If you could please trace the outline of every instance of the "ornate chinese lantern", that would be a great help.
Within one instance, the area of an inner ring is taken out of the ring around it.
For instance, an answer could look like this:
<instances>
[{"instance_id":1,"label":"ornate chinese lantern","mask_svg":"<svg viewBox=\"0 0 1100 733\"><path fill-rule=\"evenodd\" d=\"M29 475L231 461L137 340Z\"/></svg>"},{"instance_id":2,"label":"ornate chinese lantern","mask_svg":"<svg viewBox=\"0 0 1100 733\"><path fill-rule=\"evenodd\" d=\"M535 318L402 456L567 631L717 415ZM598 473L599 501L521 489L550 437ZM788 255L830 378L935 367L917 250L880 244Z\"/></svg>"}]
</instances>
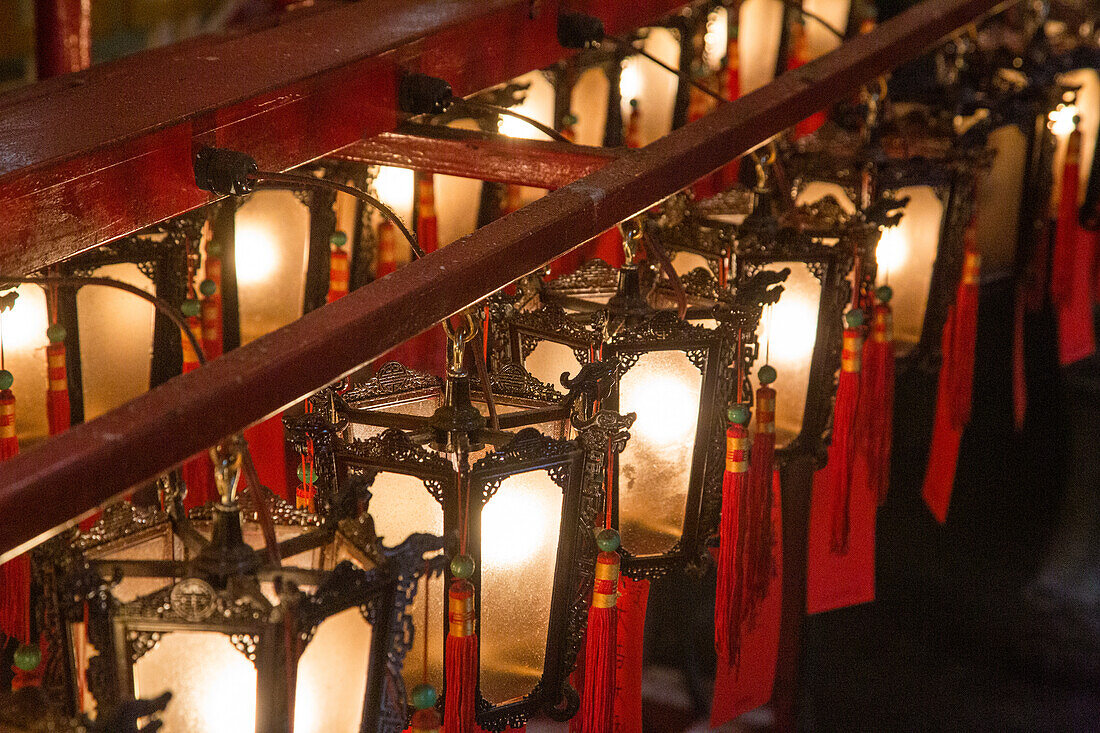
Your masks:
<instances>
[{"instance_id":1,"label":"ornate chinese lantern","mask_svg":"<svg viewBox=\"0 0 1100 733\"><path fill-rule=\"evenodd\" d=\"M621 447L629 421L611 420L603 412L587 420L576 417L577 440L567 439L574 400L595 387L585 376L566 397L514 365L485 375L493 400L487 402L483 388L465 372L463 348L473 329L452 334L451 361L445 381L388 363L372 379L343 393L321 393L316 410L301 421L305 433L334 428L343 438L333 435L318 468L320 484L354 496L369 509L382 538L417 532L444 534L452 561L444 583L434 583L412 613L422 629L411 655L420 661L406 669L408 684L420 679L440 690L445 720L454 714L476 716L477 725L490 731L521 724L536 713L566 719L576 713L580 699L567 680L583 635L595 562L594 528L605 498L604 474L609 441ZM467 657L472 665L463 676L455 669ZM454 603L466 609L458 622Z\"/></svg>"},{"instance_id":2,"label":"ornate chinese lantern","mask_svg":"<svg viewBox=\"0 0 1100 733\"><path fill-rule=\"evenodd\" d=\"M179 484L167 477L160 485L170 512L113 504L93 527L54 543L57 552L49 558L65 629L66 665L76 681L74 705L104 715L133 700L171 691L173 697L162 717L165 731L316 731L347 730L398 731L405 725L405 692L398 673L407 647L407 609L419 574L427 569L423 554L439 548L440 539L417 534L390 551L376 541L370 519L332 514L323 526L315 516L300 513L262 489L235 490L242 462L237 444L230 441L215 450L220 501L183 516Z\"/></svg>"}]
</instances>

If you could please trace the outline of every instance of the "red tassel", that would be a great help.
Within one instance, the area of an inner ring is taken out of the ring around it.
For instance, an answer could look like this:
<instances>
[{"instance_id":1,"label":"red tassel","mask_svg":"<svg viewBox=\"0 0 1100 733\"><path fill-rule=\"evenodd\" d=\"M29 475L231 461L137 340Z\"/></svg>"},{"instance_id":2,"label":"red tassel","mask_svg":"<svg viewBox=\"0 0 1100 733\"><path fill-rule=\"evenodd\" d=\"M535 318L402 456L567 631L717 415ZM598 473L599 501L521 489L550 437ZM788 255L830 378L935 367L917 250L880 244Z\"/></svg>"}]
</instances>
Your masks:
<instances>
[{"instance_id":1,"label":"red tassel","mask_svg":"<svg viewBox=\"0 0 1100 733\"><path fill-rule=\"evenodd\" d=\"M57 435L67 430L70 426L70 408L66 362L66 345L62 342L50 343L46 348L48 385L47 396L47 411L49 430L50 435Z\"/></svg>"},{"instance_id":2,"label":"red tassel","mask_svg":"<svg viewBox=\"0 0 1100 733\"><path fill-rule=\"evenodd\" d=\"M378 250L375 271L375 278L379 279L395 271L397 263L396 234L394 225L387 220L383 220L378 229Z\"/></svg>"},{"instance_id":3,"label":"red tassel","mask_svg":"<svg viewBox=\"0 0 1100 733\"><path fill-rule=\"evenodd\" d=\"M743 580L743 560L739 551L748 522L746 517L740 517L741 509L745 506L748 487L749 456L746 424L748 420L747 410L741 415L736 407L730 411L731 419L742 418L740 422L731 422L726 434L727 451L723 483L715 610L715 648L719 659L733 665L739 657L739 634L742 616Z\"/></svg>"},{"instance_id":4,"label":"red tassel","mask_svg":"<svg viewBox=\"0 0 1100 733\"><path fill-rule=\"evenodd\" d=\"M348 294L350 281L349 256L343 249L335 248L330 255L330 282L326 302L330 303Z\"/></svg>"},{"instance_id":5,"label":"red tassel","mask_svg":"<svg viewBox=\"0 0 1100 733\"><path fill-rule=\"evenodd\" d=\"M620 576L619 587L619 597L616 602L616 612L617 620L616 637L618 665L615 674L614 730L623 733L641 732L642 728L642 682L644 627L650 584L648 580L634 580L625 576Z\"/></svg>"},{"instance_id":6,"label":"red tassel","mask_svg":"<svg viewBox=\"0 0 1100 733\"><path fill-rule=\"evenodd\" d=\"M772 573L770 538L771 499L774 468L776 391L764 384L756 392L757 422L751 453L747 509L748 527L745 544L741 554L745 576L741 618L742 622L750 627L754 626L758 604L765 596Z\"/></svg>"},{"instance_id":7,"label":"red tassel","mask_svg":"<svg viewBox=\"0 0 1100 733\"><path fill-rule=\"evenodd\" d=\"M478 640L475 629L476 619L473 585L466 580L460 579L452 583L448 592L448 633L445 645L445 698L443 724L444 733L475 733L475 706L478 677Z\"/></svg>"},{"instance_id":8,"label":"red tassel","mask_svg":"<svg viewBox=\"0 0 1100 733\"><path fill-rule=\"evenodd\" d=\"M825 469L828 495L830 499L831 514L830 549L834 554L845 554L848 548L851 495L855 470L856 448L854 433L859 406L860 367L862 342L860 331L855 327L844 329L841 367L834 409L832 440L828 453L828 463Z\"/></svg>"},{"instance_id":9,"label":"red tassel","mask_svg":"<svg viewBox=\"0 0 1100 733\"><path fill-rule=\"evenodd\" d=\"M29 555L25 553L12 559L0 566L0 631L24 644L30 642L30 585L31 575ZM7 460L18 454L19 448L15 425L15 399L11 389L0 390L0 460Z\"/></svg>"},{"instance_id":10,"label":"red tassel","mask_svg":"<svg viewBox=\"0 0 1100 733\"><path fill-rule=\"evenodd\" d=\"M943 362L940 371L930 455L922 493L926 503L938 521L943 523L946 519L955 476L961 434L970 418L977 321L980 257L973 232L974 224L973 219L966 233L966 247L962 276L957 290L956 301L950 308L942 339Z\"/></svg>"},{"instance_id":11,"label":"red tassel","mask_svg":"<svg viewBox=\"0 0 1100 733\"><path fill-rule=\"evenodd\" d=\"M892 329L892 314L886 290L880 288L879 292L885 299L875 306L870 340L864 345L862 363L862 379L860 402L862 415L859 429L862 434L860 452L866 459L868 470L868 481L880 504L884 502L888 491L892 437L895 356Z\"/></svg>"},{"instance_id":12,"label":"red tassel","mask_svg":"<svg viewBox=\"0 0 1100 733\"><path fill-rule=\"evenodd\" d=\"M202 339L202 348L207 359L211 360L222 355L223 351L223 315L221 295L222 281L222 260L218 257L213 257L208 254L205 264L205 273L206 279L214 283L214 292L203 299L201 315Z\"/></svg>"},{"instance_id":13,"label":"red tassel","mask_svg":"<svg viewBox=\"0 0 1100 733\"><path fill-rule=\"evenodd\" d=\"M1069 139L1061 183L1061 194L1058 208L1051 278L1051 297L1058 321L1058 351L1060 364L1067 365L1088 357L1095 353L1096 349L1092 310L1094 298L1093 266L1097 236L1080 228L1078 214L1078 203L1081 133L1075 129Z\"/></svg>"},{"instance_id":14,"label":"red tassel","mask_svg":"<svg viewBox=\"0 0 1100 733\"><path fill-rule=\"evenodd\" d=\"M203 451L191 457L183 466L182 473L187 489L184 504L185 508L190 509L212 501L217 497L213 473L213 467L207 452ZM181 343L183 358L181 371L185 374L199 368L200 364L196 353L189 338L181 331ZM192 333L198 334L201 325L199 317L188 317L187 324Z\"/></svg>"},{"instance_id":15,"label":"red tassel","mask_svg":"<svg viewBox=\"0 0 1100 733\"><path fill-rule=\"evenodd\" d=\"M1027 409L1028 398L1025 363L1024 342L1025 332L1024 323L1026 307L1026 294L1021 280L1016 286L1014 301L1012 359L1013 417L1015 430L1019 432L1023 430Z\"/></svg>"},{"instance_id":16,"label":"red tassel","mask_svg":"<svg viewBox=\"0 0 1100 733\"><path fill-rule=\"evenodd\" d=\"M791 51L787 65L787 71L795 70L806 64L809 60L809 51L802 21L792 24L790 40ZM825 123L825 112L816 112L795 124L795 138L797 139L813 133Z\"/></svg>"},{"instance_id":17,"label":"red tassel","mask_svg":"<svg viewBox=\"0 0 1100 733\"><path fill-rule=\"evenodd\" d=\"M439 248L438 233L438 221L434 203L434 176L430 174L425 174L418 178L418 202L417 235L418 242L425 253L434 251Z\"/></svg>"},{"instance_id":18,"label":"red tassel","mask_svg":"<svg viewBox=\"0 0 1100 733\"><path fill-rule=\"evenodd\" d=\"M742 631L740 660L734 665L717 664L711 716L711 727L722 726L737 716L766 704L772 695L779 644L779 632L782 603L782 531L779 471L774 471L770 488L765 551L768 555L767 565L769 570L761 579L766 584L763 599L757 606L755 622ZM641 731L639 727L622 729L626 731Z\"/></svg>"},{"instance_id":19,"label":"red tassel","mask_svg":"<svg viewBox=\"0 0 1100 733\"><path fill-rule=\"evenodd\" d=\"M584 684L579 713L581 733L610 733L612 729L615 690L616 654L616 601L618 586L620 559L617 552L600 552L597 559L595 578L586 634Z\"/></svg>"}]
</instances>

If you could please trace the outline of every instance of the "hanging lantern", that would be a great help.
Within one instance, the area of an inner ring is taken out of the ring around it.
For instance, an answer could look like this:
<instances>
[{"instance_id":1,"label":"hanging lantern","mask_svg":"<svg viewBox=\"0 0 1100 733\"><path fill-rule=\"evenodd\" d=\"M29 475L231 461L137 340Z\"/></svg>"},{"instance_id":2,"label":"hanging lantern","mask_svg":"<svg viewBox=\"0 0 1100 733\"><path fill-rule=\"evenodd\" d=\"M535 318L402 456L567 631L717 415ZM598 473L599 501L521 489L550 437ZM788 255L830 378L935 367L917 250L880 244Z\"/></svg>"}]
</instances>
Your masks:
<instances>
[{"instance_id":1,"label":"hanging lantern","mask_svg":"<svg viewBox=\"0 0 1100 733\"><path fill-rule=\"evenodd\" d=\"M881 122L873 121L878 143L869 147L859 136L828 124L814 136L801 141L787 159L798 202L840 221L855 215L883 226L881 236L868 271L877 269L875 283L891 287L895 343L899 358L909 356L911 363L929 362L938 353L940 337L962 264L963 232L973 210L975 181L988 167L992 155L984 148L984 134L956 135L950 121L932 109L916 107L903 116L889 115ZM895 210L893 216L883 217L887 206Z\"/></svg>"},{"instance_id":2,"label":"hanging lantern","mask_svg":"<svg viewBox=\"0 0 1100 733\"><path fill-rule=\"evenodd\" d=\"M344 730L400 731L406 722L405 689L393 672L400 667L407 645L407 607L425 563L424 554L439 548L440 539L417 534L393 549L385 549L375 538L369 517L333 516L323 527L315 516L296 511L263 489L248 487L239 497L236 491L241 456L232 440L214 450L220 500L183 516L179 483L163 478L159 485L170 512L115 503L89 530L55 541L52 554L69 667L76 682L73 703L81 710L105 716L134 700L170 691L173 697L161 717L166 732L273 731L293 729L298 732ZM265 545L263 525L272 521L276 545Z\"/></svg>"},{"instance_id":3,"label":"hanging lantern","mask_svg":"<svg viewBox=\"0 0 1100 733\"><path fill-rule=\"evenodd\" d=\"M622 413L637 413L631 441L613 465L612 494L616 498L611 523L621 534L624 575L641 578L700 561L705 538L717 528L717 512L703 509L719 505L722 473L716 469L724 450L724 408L735 380L727 366L736 361L734 333L739 324L748 332L755 330L762 306L744 304L732 305L721 293L713 276L696 273L710 283L694 293L722 298L724 302L689 295L688 321L680 319L675 312L651 306L644 295L652 290L653 272L632 263L615 272L598 260L581 267L575 275L548 282L544 294L547 303L533 311L519 312L508 319L514 357L540 378L558 380L599 358L616 366L619 382L604 406ZM615 293L607 296L610 275L618 278Z\"/></svg>"},{"instance_id":4,"label":"hanging lantern","mask_svg":"<svg viewBox=\"0 0 1100 733\"><path fill-rule=\"evenodd\" d=\"M854 251L853 247L825 243L822 238L811 233L779 224L770 214L766 191L757 191L758 208L737 228L732 280L736 285L761 272L788 272L782 293L761 320L755 335L777 376L772 388L783 397L776 404L775 417L776 448L794 447L814 453L821 448L823 435L829 424L835 373L840 361L841 337L841 315L850 298L851 284L848 278L853 266Z\"/></svg>"},{"instance_id":5,"label":"hanging lantern","mask_svg":"<svg viewBox=\"0 0 1100 733\"><path fill-rule=\"evenodd\" d=\"M576 422L577 440L567 440L575 401L594 388L586 375L566 397L513 364L486 375L493 398L491 409L479 380L468 377L453 351L446 381L390 363L369 380L340 394L319 393L319 407L301 425L333 425L343 438L331 438L332 461L319 466L319 485L338 494L349 492L370 510L381 538L423 532L445 535L452 560L447 576L429 585L427 605L414 607L413 619L427 618L429 625L411 649L412 659L424 660L406 669L407 685L421 679L441 690L444 729L452 730L453 716L475 714L477 725L490 731L518 725L537 712L565 720L575 714L580 700L567 681L583 634L596 555L593 529L603 503L605 464L609 443L621 447L629 421L611 420L602 413ZM463 673L461 661L473 654L477 664Z\"/></svg>"}]
</instances>

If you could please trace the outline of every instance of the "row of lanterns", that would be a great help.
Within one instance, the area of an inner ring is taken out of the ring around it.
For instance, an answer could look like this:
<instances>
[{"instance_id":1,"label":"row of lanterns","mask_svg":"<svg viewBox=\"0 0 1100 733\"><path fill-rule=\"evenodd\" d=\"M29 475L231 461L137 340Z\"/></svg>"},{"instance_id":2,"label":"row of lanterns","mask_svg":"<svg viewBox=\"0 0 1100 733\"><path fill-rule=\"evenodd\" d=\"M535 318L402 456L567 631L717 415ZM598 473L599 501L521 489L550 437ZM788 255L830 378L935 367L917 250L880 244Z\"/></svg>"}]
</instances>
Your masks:
<instances>
[{"instance_id":1,"label":"row of lanterns","mask_svg":"<svg viewBox=\"0 0 1100 733\"><path fill-rule=\"evenodd\" d=\"M226 441L196 466L158 481L156 503L111 505L98 520L38 551L38 579L53 591L42 607L55 625L43 663L42 680L68 680L71 710L111 715L140 699L173 692L162 715L166 731L313 730L503 730L544 714L594 732L641 714L612 701L614 657L640 660L640 638L616 639L612 629L654 577L717 562L719 597L715 617L720 686L754 678L760 666L768 682L719 715L727 718L768 701L778 640L779 588L783 465L795 455L813 456L820 468L814 480L807 608L811 613L867 600L873 592L874 513L888 482L894 355L902 368L940 369L934 469L926 482L926 501L943 521L969 400L976 308L980 190L990 178L989 125L959 132L953 111L925 105L892 108L880 90L870 90L857 125L833 124L756 156L753 188L734 187L708 197L679 194L623 226L612 263L593 258L556 277L532 276L471 310L430 347L447 366L442 376L387 362L370 375L318 392L285 419L292 458L261 460L260 439ZM364 283L368 253L379 277L409 257L394 230L349 196L258 190L245 203L226 202L203 233L197 222L143 236L70 268L77 273L136 267L205 332L200 298L223 309L212 339L220 350L257 337ZM427 252L479 222L454 223L449 214L482 210L463 201L488 186L333 164L314 174L371 189L417 227ZM627 100L634 124L671 105L648 100L650 62L634 57L614 64L618 95L579 76L573 89ZM710 73L722 71L718 49L737 50L727 8L707 9L696 26ZM546 123L573 121L578 138L610 127L560 115L532 76L523 112ZM742 60L750 37L745 26L783 6L771 0L750 0L740 6ZM821 3L809 9L832 23L849 25L850 8ZM644 41L647 51L675 64L664 38L654 31ZM1059 97L1049 134L1058 136L1069 100ZM297 485L295 507L264 487ZM185 370L189 354L172 330L151 370L170 340ZM81 361L90 368L93 339L82 331ZM808 31L808 46L824 51L832 42ZM743 60L742 77L725 88L752 86ZM502 133L534 134L509 120ZM665 131L638 126L641 142ZM81 330L99 319L81 307Z\"/></svg>"}]
</instances>

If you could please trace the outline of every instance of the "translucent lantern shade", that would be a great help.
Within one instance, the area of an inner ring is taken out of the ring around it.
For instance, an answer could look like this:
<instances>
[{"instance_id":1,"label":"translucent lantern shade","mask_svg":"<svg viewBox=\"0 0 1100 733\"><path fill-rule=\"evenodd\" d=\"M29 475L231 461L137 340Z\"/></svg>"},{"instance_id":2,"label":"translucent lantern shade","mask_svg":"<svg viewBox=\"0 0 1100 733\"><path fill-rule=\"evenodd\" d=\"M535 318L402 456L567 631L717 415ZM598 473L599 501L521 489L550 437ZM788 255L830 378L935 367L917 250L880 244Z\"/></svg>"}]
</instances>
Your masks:
<instances>
[{"instance_id":1,"label":"translucent lantern shade","mask_svg":"<svg viewBox=\"0 0 1100 733\"><path fill-rule=\"evenodd\" d=\"M779 0L746 0L740 4L738 42L740 92L744 95L766 84L774 78L778 62L779 47L785 14L785 5Z\"/></svg>"},{"instance_id":2,"label":"translucent lantern shade","mask_svg":"<svg viewBox=\"0 0 1100 733\"><path fill-rule=\"evenodd\" d=\"M310 222L308 209L289 191L265 190L254 193L237 211L235 222L235 259L239 293L241 340L246 343L297 320L302 314Z\"/></svg>"},{"instance_id":3,"label":"translucent lantern shade","mask_svg":"<svg viewBox=\"0 0 1100 733\"><path fill-rule=\"evenodd\" d=\"M149 386L154 316L154 309L151 304L128 293L111 288L89 286L80 288L77 293L77 311L79 315L80 349L85 415L86 420L90 420L148 391ZM96 270L95 275L113 278L153 293L152 281L139 271L137 265L126 263L105 266Z\"/></svg>"},{"instance_id":4,"label":"translucent lantern shade","mask_svg":"<svg viewBox=\"0 0 1100 733\"><path fill-rule=\"evenodd\" d=\"M434 202L437 215L439 244L444 245L474 231L477 227L478 213L483 183L476 179L436 174L434 178ZM449 123L450 127L461 129L476 130L480 129L476 122L470 119L460 119Z\"/></svg>"},{"instance_id":5,"label":"translucent lantern shade","mask_svg":"<svg viewBox=\"0 0 1100 733\"><path fill-rule=\"evenodd\" d=\"M758 364L769 363L775 368L778 376L773 386L776 391L776 443L779 448L795 439L801 431L810 376L811 362L816 341L821 293L821 284L805 264L800 262L777 262L766 265L764 269L775 272L789 267L791 272L784 284L784 290L778 302L766 309L757 332L761 353ZM752 374L753 390L758 387L755 370Z\"/></svg>"},{"instance_id":6,"label":"translucent lantern shade","mask_svg":"<svg viewBox=\"0 0 1100 733\"><path fill-rule=\"evenodd\" d=\"M552 128L554 127L554 109L556 92L553 85L546 76L538 71L534 71L518 77L512 81L528 86L522 102L511 108L515 111ZM543 140L547 139L547 135L531 125L515 117L502 115L499 119L499 129L502 134L510 137ZM521 190L521 202L526 204L540 197L545 193L544 189L523 186ZM478 210L475 202L474 211Z\"/></svg>"},{"instance_id":7,"label":"translucent lantern shade","mask_svg":"<svg viewBox=\"0 0 1100 733\"><path fill-rule=\"evenodd\" d=\"M571 110L578 120L573 129L575 142L582 145L602 146L604 139L607 115L607 104L610 88L610 83L602 68L589 68L578 77L571 91Z\"/></svg>"},{"instance_id":8,"label":"translucent lantern shade","mask_svg":"<svg viewBox=\"0 0 1100 733\"><path fill-rule=\"evenodd\" d=\"M1027 155L1027 141L1025 135L1013 124L995 130L990 134L988 145L995 152L988 175L979 176L977 190L977 238L982 256L983 270L993 270L1011 267L1016 250L1019 209L1022 201Z\"/></svg>"},{"instance_id":9,"label":"translucent lantern shade","mask_svg":"<svg viewBox=\"0 0 1100 733\"><path fill-rule=\"evenodd\" d=\"M576 376L581 366L571 346L546 340L540 340L524 362L524 367L532 376L545 383L556 386L560 386L560 377L564 371Z\"/></svg>"},{"instance_id":10,"label":"translucent lantern shade","mask_svg":"<svg viewBox=\"0 0 1100 733\"><path fill-rule=\"evenodd\" d=\"M618 411L622 414L637 412L637 419L631 430L631 438L619 458L618 484L619 500L619 528L624 548L638 556L660 554L670 551L682 534L699 413L703 376L682 351L665 350L645 353L620 378Z\"/></svg>"},{"instance_id":11,"label":"translucent lantern shade","mask_svg":"<svg viewBox=\"0 0 1100 733\"><path fill-rule=\"evenodd\" d=\"M121 540L88 550L85 555L92 560L180 560L184 558L185 552L181 542L174 536L168 523L164 522L147 530L136 533ZM172 583L172 579L161 577L124 576L111 590L112 595L121 603L128 603L139 597L156 591Z\"/></svg>"},{"instance_id":12,"label":"translucent lantern shade","mask_svg":"<svg viewBox=\"0 0 1100 733\"><path fill-rule=\"evenodd\" d=\"M878 284L890 284L893 291L892 305L895 342L899 356L907 351L906 345L916 344L920 338L931 282L932 269L936 259L944 217L944 205L932 188L925 186L899 188L898 197L910 196L910 200L905 208L899 226L885 229L876 250Z\"/></svg>"},{"instance_id":13,"label":"translucent lantern shade","mask_svg":"<svg viewBox=\"0 0 1100 733\"><path fill-rule=\"evenodd\" d=\"M637 99L640 116L639 133L641 144L646 145L670 132L679 78L647 59L639 56L632 56L625 60L620 78L620 89L624 124L629 119L632 109L630 103L631 99ZM643 44L644 50L675 69L679 65L680 47L678 35L668 28L650 28Z\"/></svg>"},{"instance_id":14,"label":"translucent lantern shade","mask_svg":"<svg viewBox=\"0 0 1100 733\"><path fill-rule=\"evenodd\" d=\"M807 11L819 16L840 32L845 32L848 26L852 0L804 0L803 8ZM816 58L837 48L841 44L841 39L814 20L807 18L804 23L806 41L810 59Z\"/></svg>"},{"instance_id":15,"label":"translucent lantern shade","mask_svg":"<svg viewBox=\"0 0 1100 733\"><path fill-rule=\"evenodd\" d=\"M47 385L45 348L49 344L45 334L48 323L44 290L36 285L24 285L17 288L18 295L12 308L0 315L0 326L6 367L15 378L12 390L16 398L16 431L21 443L25 445L45 438L48 434L48 423L44 404Z\"/></svg>"},{"instance_id":16,"label":"translucent lantern shade","mask_svg":"<svg viewBox=\"0 0 1100 733\"><path fill-rule=\"evenodd\" d=\"M542 675L545 658L562 510L562 490L545 471L538 470L510 476L504 480L495 494L481 510L481 628L480 635L481 673L480 682L482 693L491 703L500 703L524 696L532 691Z\"/></svg>"},{"instance_id":17,"label":"translucent lantern shade","mask_svg":"<svg viewBox=\"0 0 1100 733\"><path fill-rule=\"evenodd\" d=\"M397 473L381 472L375 479L370 489L371 494L368 509L375 522L375 532L388 544L396 544L414 533L426 533L438 536L444 536L444 520L441 506L428 491L421 479ZM428 657L427 682L442 691L443 679L443 624L446 590L443 577L439 575L427 580L422 579L409 612L415 626L415 633L404 670L405 685L409 689L425 680L425 672L423 665L425 642L427 637ZM426 601L429 627L424 629Z\"/></svg>"},{"instance_id":18,"label":"translucent lantern shade","mask_svg":"<svg viewBox=\"0 0 1100 733\"><path fill-rule=\"evenodd\" d=\"M152 698L169 689L173 694L172 700L160 717L164 733L240 733L255 730L257 693L257 673L254 664L233 646L228 635L210 631L175 631L162 635L156 647L141 657L133 667L136 698Z\"/></svg>"},{"instance_id":19,"label":"translucent lantern shade","mask_svg":"<svg viewBox=\"0 0 1100 733\"><path fill-rule=\"evenodd\" d=\"M317 628L312 639L299 660L295 695L294 728L295 733L357 733L360 729L370 653L372 630L358 608L350 608L324 620Z\"/></svg>"}]
</instances>

